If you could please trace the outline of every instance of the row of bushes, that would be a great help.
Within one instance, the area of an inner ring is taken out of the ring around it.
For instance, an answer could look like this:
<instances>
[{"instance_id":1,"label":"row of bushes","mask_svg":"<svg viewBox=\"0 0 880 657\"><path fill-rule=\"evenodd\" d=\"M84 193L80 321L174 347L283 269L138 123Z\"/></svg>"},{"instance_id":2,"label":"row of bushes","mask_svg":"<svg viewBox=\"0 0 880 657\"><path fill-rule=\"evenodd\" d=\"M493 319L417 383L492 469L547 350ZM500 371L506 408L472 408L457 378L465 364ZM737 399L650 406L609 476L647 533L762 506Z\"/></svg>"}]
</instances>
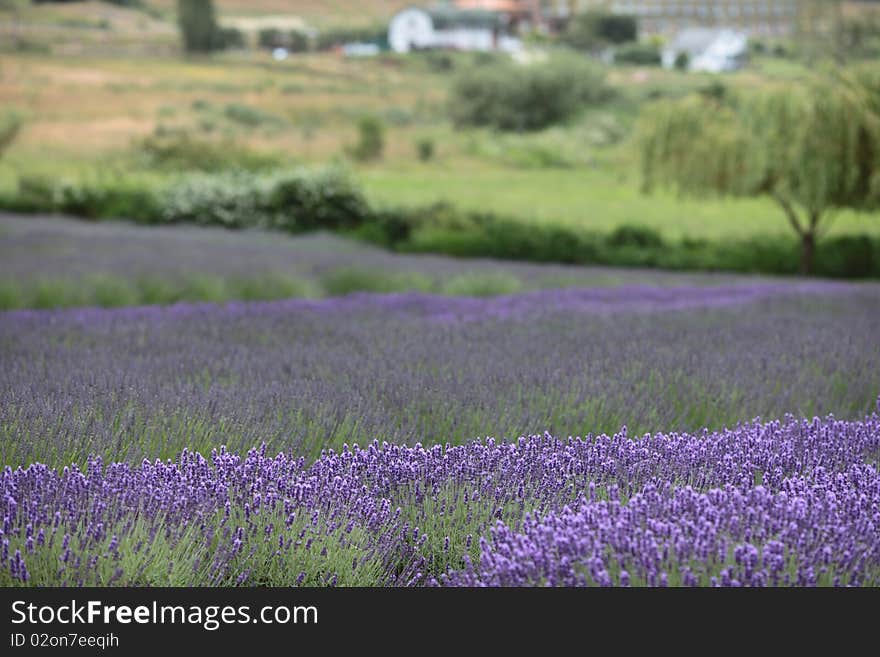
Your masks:
<instances>
[{"instance_id":1,"label":"row of bushes","mask_svg":"<svg viewBox=\"0 0 880 657\"><path fill-rule=\"evenodd\" d=\"M791 275L799 272L799 245L795 237L762 235L751 239L716 241L693 239L669 240L650 227L625 225L605 233L549 223L529 223L488 213L459 211L445 203L417 210L387 210L374 213L372 220L357 231L360 237L399 251L440 253L462 257L482 257L539 262L655 268L683 270L722 271ZM826 238L818 244L814 275L836 278L880 278L880 239L863 235Z\"/></svg>"},{"instance_id":2,"label":"row of bushes","mask_svg":"<svg viewBox=\"0 0 880 657\"><path fill-rule=\"evenodd\" d=\"M125 217L149 224L191 223L232 228L269 228L294 233L321 229L346 233L397 251L442 253L464 257L489 257L527 261L784 274L796 274L799 266L799 245L792 236L763 236L740 241L669 240L647 226L622 226L607 234L549 223L528 223L486 212L465 212L445 203L416 209L382 209L371 207L360 190L344 172L335 169L301 170L269 174L244 172L188 175L165 187L152 188L117 179L72 184L41 178L21 179L17 194L0 198L0 207L11 210L60 212L90 218ZM880 277L880 239L866 236L844 236L825 239L818 244L814 273L821 276L848 278Z\"/></svg>"},{"instance_id":3,"label":"row of bushes","mask_svg":"<svg viewBox=\"0 0 880 657\"><path fill-rule=\"evenodd\" d=\"M375 26L342 28L329 28L310 34L302 30L296 29L289 30L269 27L260 30L258 34L258 47L270 49L282 47L292 52L306 52L312 50L328 50L347 43L358 42L376 43L383 46L387 44L387 27L380 25Z\"/></svg>"},{"instance_id":4,"label":"row of bushes","mask_svg":"<svg viewBox=\"0 0 880 657\"><path fill-rule=\"evenodd\" d=\"M235 171L216 174L192 174L177 179L170 185L152 186L115 177L75 182L33 176L20 178L17 193L0 197L0 207L20 212L56 212L94 219L123 217L147 224L190 223L234 228L270 228L294 233L320 229L331 230L351 230L366 223L372 212L361 191L344 172L331 168L314 170L301 169L274 173Z\"/></svg>"}]
</instances>

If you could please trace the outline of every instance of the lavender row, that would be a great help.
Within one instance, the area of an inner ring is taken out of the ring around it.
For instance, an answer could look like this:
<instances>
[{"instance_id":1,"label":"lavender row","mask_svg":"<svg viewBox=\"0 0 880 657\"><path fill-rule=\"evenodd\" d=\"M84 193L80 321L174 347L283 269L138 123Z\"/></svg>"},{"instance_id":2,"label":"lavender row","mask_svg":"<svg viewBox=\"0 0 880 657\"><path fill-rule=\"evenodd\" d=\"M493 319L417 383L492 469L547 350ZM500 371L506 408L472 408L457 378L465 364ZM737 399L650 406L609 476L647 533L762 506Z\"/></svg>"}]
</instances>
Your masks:
<instances>
[{"instance_id":1,"label":"lavender row","mask_svg":"<svg viewBox=\"0 0 880 657\"><path fill-rule=\"evenodd\" d=\"M747 277L722 274L705 275L558 265L543 265L475 259L466 260L432 255L401 255L328 234L294 237L258 231L236 231L193 226L146 227L117 222L86 222L58 217L24 216L0 213L0 277L25 285L47 279L79 280L97 274L130 280L155 278L174 279L195 274L227 279L252 278L267 274L284 274L309 282L341 268L415 277L425 281L444 282L464 274L504 276L519 281L527 288L645 283L670 285L689 284L695 285L749 281Z\"/></svg>"},{"instance_id":2,"label":"lavender row","mask_svg":"<svg viewBox=\"0 0 880 657\"><path fill-rule=\"evenodd\" d=\"M880 571L880 416L874 414L861 421L787 419L716 432L654 434L635 440L625 433L560 440L549 435L524 437L512 442L483 441L460 446L411 447L378 443L326 452L312 464L287 454L270 455L264 447L241 457L221 449L206 458L186 450L174 461L104 464L94 457L82 471L74 465L58 470L39 464L2 471L0 581L5 584L336 585L748 584L753 585L877 584Z\"/></svg>"},{"instance_id":3,"label":"lavender row","mask_svg":"<svg viewBox=\"0 0 880 657\"><path fill-rule=\"evenodd\" d=\"M661 426L670 430L717 429L749 418L835 414L842 418L862 417L871 408L880 385L880 305L875 287L812 283L799 287L773 285L661 288L630 286L595 290L561 290L486 299L440 298L428 295L356 295L332 300L118 309L16 312L0 315L0 463L14 466L39 461L54 465L83 461L90 453L121 461L173 457L185 447L207 453L221 443L240 453L264 442L272 449L314 458L323 448L381 440L405 444L461 443L487 434L501 438L548 431L563 435L616 431L624 423L636 434Z\"/></svg>"},{"instance_id":4,"label":"lavender row","mask_svg":"<svg viewBox=\"0 0 880 657\"><path fill-rule=\"evenodd\" d=\"M701 493L690 487L675 489L650 485L624 503L618 499L581 501L577 506L543 516L528 516L520 532L499 521L488 540L481 540L478 565L445 574L431 583L449 586L745 586L880 586L880 478L875 467L853 466L844 472L830 473L821 468L809 476L787 478L777 493L761 485L745 489L732 486Z\"/></svg>"}]
</instances>

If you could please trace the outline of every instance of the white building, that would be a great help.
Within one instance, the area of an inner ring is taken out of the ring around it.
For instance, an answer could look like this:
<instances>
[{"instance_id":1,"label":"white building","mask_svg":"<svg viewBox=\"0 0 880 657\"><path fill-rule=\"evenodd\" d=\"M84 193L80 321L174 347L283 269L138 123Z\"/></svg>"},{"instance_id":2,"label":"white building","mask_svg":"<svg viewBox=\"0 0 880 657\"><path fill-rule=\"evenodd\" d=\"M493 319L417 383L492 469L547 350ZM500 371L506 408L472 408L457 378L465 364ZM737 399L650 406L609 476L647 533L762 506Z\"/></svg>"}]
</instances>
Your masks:
<instances>
[{"instance_id":1,"label":"white building","mask_svg":"<svg viewBox=\"0 0 880 657\"><path fill-rule=\"evenodd\" d=\"M506 25L502 15L481 11L468 11L448 9L424 9L412 7L401 11L392 18L389 26L388 39L391 49L402 54L413 50L444 49L475 51L487 51L498 50L513 52L521 49L521 41L506 34Z\"/></svg>"},{"instance_id":2,"label":"white building","mask_svg":"<svg viewBox=\"0 0 880 657\"><path fill-rule=\"evenodd\" d=\"M688 70L717 73L739 70L744 66L748 52L748 37L745 33L729 29L697 28L688 28L680 32L662 52L662 61L665 68L673 68L681 55L687 56Z\"/></svg>"}]
</instances>

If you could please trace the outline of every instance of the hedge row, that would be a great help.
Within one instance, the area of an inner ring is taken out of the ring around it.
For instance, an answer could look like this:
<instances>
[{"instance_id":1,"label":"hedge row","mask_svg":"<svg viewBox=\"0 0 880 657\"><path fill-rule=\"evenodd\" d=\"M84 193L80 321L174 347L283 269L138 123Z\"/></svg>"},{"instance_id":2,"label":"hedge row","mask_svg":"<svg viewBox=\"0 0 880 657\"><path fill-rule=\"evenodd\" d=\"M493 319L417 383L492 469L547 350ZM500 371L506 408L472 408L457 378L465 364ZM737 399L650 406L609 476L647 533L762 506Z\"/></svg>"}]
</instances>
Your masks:
<instances>
[{"instance_id":1,"label":"hedge row","mask_svg":"<svg viewBox=\"0 0 880 657\"><path fill-rule=\"evenodd\" d=\"M123 180L66 183L44 178L23 178L16 194L0 197L0 208L26 212L57 212L94 219L124 217L148 224L190 223L223 226L232 229L258 227L297 233L314 230L338 231L397 251L441 253L461 257L489 257L505 259L590 265L632 266L687 270L710 270L794 275L798 270L799 250L795 236L763 236L739 241L668 240L649 227L624 225L606 234L548 223L529 223L491 213L462 211L448 204L402 209L373 208L349 177L337 169L302 170L270 174L247 172L189 175L166 187L152 188ZM817 245L815 275L843 278L880 278L880 239L863 235L826 238Z\"/></svg>"},{"instance_id":2,"label":"hedge row","mask_svg":"<svg viewBox=\"0 0 880 657\"><path fill-rule=\"evenodd\" d=\"M799 242L792 236L762 236L749 239L714 241L699 239L668 240L649 227L625 224L608 233L578 229L550 223L529 223L488 213L464 213L444 203L416 210L386 210L373 213L372 220L357 231L359 237L399 251L440 253L462 257L490 257L504 259L575 264L794 275L799 271ZM880 239L864 235L826 238L817 247L814 275L836 278L880 278Z\"/></svg>"},{"instance_id":3,"label":"hedge row","mask_svg":"<svg viewBox=\"0 0 880 657\"><path fill-rule=\"evenodd\" d=\"M269 228L295 233L321 229L330 230L352 230L368 221L372 212L361 191L344 172L331 168L314 170L302 169L271 174L241 171L212 174L190 174L169 185L159 187L112 178L78 182L60 181L45 177L25 177L20 180L17 193L0 198L0 208L22 212L55 212L93 219L124 217L144 224L164 224L187 223L222 226L228 228Z\"/></svg>"}]
</instances>

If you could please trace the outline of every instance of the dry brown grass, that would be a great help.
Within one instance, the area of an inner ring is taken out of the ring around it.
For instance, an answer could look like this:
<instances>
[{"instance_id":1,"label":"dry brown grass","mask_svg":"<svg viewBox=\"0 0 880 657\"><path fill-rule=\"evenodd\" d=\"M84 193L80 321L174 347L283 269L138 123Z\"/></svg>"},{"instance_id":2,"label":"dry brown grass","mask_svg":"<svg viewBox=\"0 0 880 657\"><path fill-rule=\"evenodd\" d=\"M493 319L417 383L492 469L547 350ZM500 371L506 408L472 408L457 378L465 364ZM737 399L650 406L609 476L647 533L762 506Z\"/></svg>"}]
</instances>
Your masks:
<instances>
[{"instance_id":1,"label":"dry brown grass","mask_svg":"<svg viewBox=\"0 0 880 657\"><path fill-rule=\"evenodd\" d=\"M277 64L266 55L197 60L118 58L63 58L48 56L8 55L0 66L0 104L17 108L26 115L26 123L18 140L9 151L9 158L45 157L54 151L86 161L108 153L130 151L133 141L151 133L159 125L184 127L206 138L230 138L258 150L282 151L300 159L324 160L342 153L346 144L355 141L354 123L361 114L395 111L415 118L422 109L444 102L445 88L417 71L384 66L380 60L346 60L332 54L315 54ZM279 118L277 125L244 126L227 117L224 109L231 104L246 105ZM416 126L389 126L388 153L411 153Z\"/></svg>"}]
</instances>

